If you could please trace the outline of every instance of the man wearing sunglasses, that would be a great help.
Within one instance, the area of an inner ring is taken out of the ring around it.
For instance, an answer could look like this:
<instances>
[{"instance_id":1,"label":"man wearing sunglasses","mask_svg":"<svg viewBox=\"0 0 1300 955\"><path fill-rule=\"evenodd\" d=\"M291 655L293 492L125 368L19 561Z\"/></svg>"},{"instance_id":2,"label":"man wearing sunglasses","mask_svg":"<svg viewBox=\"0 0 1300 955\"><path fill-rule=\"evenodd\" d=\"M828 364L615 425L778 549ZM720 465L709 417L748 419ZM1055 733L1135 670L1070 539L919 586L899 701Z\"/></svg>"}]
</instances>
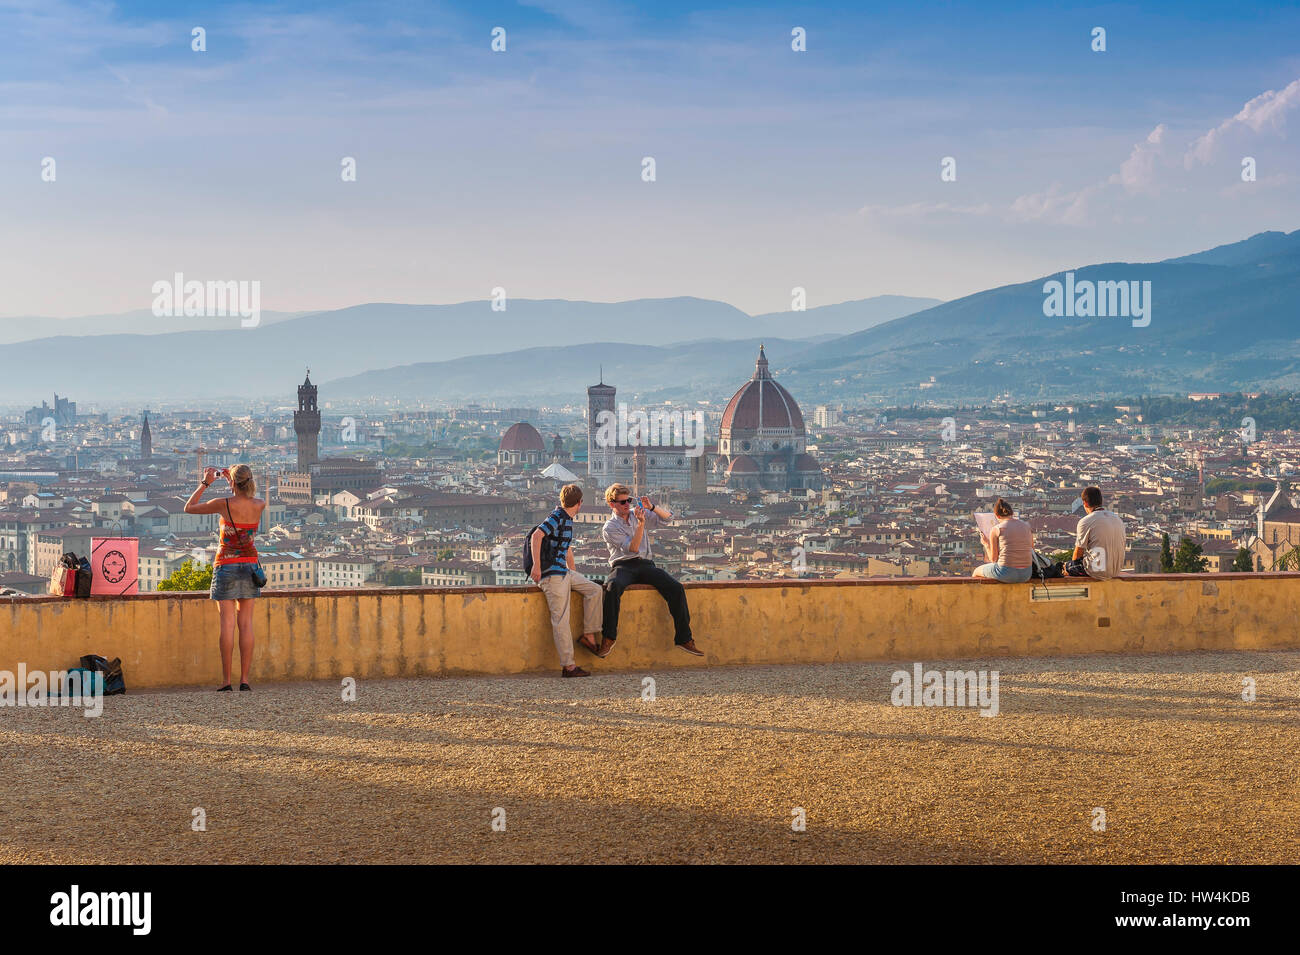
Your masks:
<instances>
[{"instance_id":1,"label":"man wearing sunglasses","mask_svg":"<svg viewBox=\"0 0 1300 955\"><path fill-rule=\"evenodd\" d=\"M605 584L602 639L597 655L603 658L609 655L615 644L622 591L633 584L648 584L655 587L667 603L675 625L675 646L698 657L705 654L696 647L691 633L687 601L683 585L651 561L651 544L648 532L671 518L673 514L663 505L654 506L647 497L636 500L625 485L615 483L606 489L605 498L612 511L612 516L603 526L602 536L607 545L612 571Z\"/></svg>"}]
</instances>

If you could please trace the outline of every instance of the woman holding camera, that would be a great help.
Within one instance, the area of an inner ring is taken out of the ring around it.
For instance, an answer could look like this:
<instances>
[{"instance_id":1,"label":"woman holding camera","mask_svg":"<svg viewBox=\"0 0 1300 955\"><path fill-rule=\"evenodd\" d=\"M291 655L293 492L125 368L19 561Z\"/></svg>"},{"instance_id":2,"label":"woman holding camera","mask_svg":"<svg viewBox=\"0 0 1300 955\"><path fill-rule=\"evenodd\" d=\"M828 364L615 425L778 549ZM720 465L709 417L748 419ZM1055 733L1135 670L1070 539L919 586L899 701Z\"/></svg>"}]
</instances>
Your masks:
<instances>
[{"instance_id":1,"label":"woman holding camera","mask_svg":"<svg viewBox=\"0 0 1300 955\"><path fill-rule=\"evenodd\" d=\"M202 481L185 504L185 512L192 514L217 514L221 515L219 545L213 564L213 574L210 598L218 602L220 625L220 644L224 682L219 691L232 691L230 679L235 629L239 630L240 668L240 691L251 691L248 680L253 654L253 601L261 585L265 583L253 537L267 502L255 496L256 487L250 467L240 464L231 469L205 468ZM203 492L219 477L224 477L234 495L200 503Z\"/></svg>"}]
</instances>

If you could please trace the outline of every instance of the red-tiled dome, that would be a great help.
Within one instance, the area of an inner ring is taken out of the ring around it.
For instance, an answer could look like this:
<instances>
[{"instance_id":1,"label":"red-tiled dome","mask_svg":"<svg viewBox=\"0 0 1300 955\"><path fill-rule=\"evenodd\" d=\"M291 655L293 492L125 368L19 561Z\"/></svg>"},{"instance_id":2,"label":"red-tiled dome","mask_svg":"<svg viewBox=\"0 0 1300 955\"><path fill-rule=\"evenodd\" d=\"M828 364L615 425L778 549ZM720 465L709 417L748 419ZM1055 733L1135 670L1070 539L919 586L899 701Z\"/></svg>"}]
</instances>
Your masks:
<instances>
[{"instance_id":1,"label":"red-tiled dome","mask_svg":"<svg viewBox=\"0 0 1300 955\"><path fill-rule=\"evenodd\" d=\"M727 474L740 473L757 473L759 469L755 461L749 455L739 455L732 458L727 470Z\"/></svg>"},{"instance_id":2,"label":"red-tiled dome","mask_svg":"<svg viewBox=\"0 0 1300 955\"><path fill-rule=\"evenodd\" d=\"M821 472L821 466L813 456L806 453L801 453L795 458L793 463L792 470L796 471L811 472Z\"/></svg>"},{"instance_id":3,"label":"red-tiled dome","mask_svg":"<svg viewBox=\"0 0 1300 955\"><path fill-rule=\"evenodd\" d=\"M504 434L499 445L499 451L527 452L531 451L544 452L545 448L541 435L531 424L520 422L511 426Z\"/></svg>"},{"instance_id":4,"label":"red-tiled dome","mask_svg":"<svg viewBox=\"0 0 1300 955\"><path fill-rule=\"evenodd\" d=\"M771 377L763 349L761 345L753 377L738 390L727 405L721 421L721 428L724 433L732 431L756 431L760 429L791 429L801 432L806 429L800 409L790 393Z\"/></svg>"}]
</instances>

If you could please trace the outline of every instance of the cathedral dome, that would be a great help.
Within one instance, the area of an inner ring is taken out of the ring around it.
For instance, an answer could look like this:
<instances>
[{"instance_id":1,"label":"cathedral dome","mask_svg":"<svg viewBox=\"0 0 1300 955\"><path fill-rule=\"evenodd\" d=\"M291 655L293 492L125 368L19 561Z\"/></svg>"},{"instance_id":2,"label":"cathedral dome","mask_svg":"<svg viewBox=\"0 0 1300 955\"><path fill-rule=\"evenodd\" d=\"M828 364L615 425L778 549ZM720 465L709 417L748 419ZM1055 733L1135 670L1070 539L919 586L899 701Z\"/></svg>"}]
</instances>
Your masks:
<instances>
[{"instance_id":1,"label":"cathedral dome","mask_svg":"<svg viewBox=\"0 0 1300 955\"><path fill-rule=\"evenodd\" d=\"M805 424L797 402L770 374L763 347L761 346L753 376L733 396L725 408L721 423L722 435L729 435L735 432L756 432L770 430L805 432Z\"/></svg>"},{"instance_id":2,"label":"cathedral dome","mask_svg":"<svg viewBox=\"0 0 1300 955\"><path fill-rule=\"evenodd\" d=\"M499 446L499 452L536 452L541 453L545 451L543 440L536 428L525 422L520 422L511 426L502 436Z\"/></svg>"}]
</instances>

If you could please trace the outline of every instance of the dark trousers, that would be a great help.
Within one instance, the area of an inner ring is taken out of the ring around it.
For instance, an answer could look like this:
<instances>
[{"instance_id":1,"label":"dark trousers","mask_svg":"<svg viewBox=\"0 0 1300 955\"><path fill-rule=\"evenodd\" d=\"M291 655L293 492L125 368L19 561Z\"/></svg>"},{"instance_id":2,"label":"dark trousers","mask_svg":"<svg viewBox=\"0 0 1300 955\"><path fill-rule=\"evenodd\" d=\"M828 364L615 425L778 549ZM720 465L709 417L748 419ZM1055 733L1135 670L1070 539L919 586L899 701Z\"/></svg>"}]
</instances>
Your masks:
<instances>
[{"instance_id":1,"label":"dark trousers","mask_svg":"<svg viewBox=\"0 0 1300 955\"><path fill-rule=\"evenodd\" d=\"M675 643L680 645L689 642L692 638L689 619L689 612L684 587L668 573L656 567L652 561L635 558L619 562L605 582L605 594L603 602L603 637L612 641L617 639L617 630L621 597L625 589L634 584L647 584L654 587L667 602L675 627Z\"/></svg>"}]
</instances>

